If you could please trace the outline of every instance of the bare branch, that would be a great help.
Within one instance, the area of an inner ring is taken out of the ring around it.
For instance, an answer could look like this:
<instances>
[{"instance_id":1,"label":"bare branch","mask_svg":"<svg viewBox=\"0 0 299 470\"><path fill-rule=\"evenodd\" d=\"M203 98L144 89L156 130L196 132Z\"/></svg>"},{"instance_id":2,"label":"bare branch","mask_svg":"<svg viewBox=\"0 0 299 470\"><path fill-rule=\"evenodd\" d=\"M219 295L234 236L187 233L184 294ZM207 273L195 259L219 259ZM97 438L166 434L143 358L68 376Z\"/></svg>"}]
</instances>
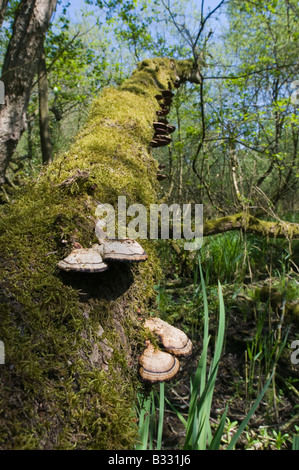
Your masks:
<instances>
[{"instance_id":1,"label":"bare branch","mask_svg":"<svg viewBox=\"0 0 299 470\"><path fill-rule=\"evenodd\" d=\"M286 68L298 66L298 65L297 61L296 63L284 64L280 66L270 67L264 68L266 69L254 70L241 75L233 76L235 75L221 76L223 75L217 76L208 76L202 77L206 80L211 79L222 79L226 80L229 79L236 80L244 78L247 78L248 76L260 74L266 72L277 70L279 69L280 70Z\"/></svg>"},{"instance_id":2,"label":"bare branch","mask_svg":"<svg viewBox=\"0 0 299 470\"><path fill-rule=\"evenodd\" d=\"M208 19L224 4L226 0L221 0L219 4L212 10L209 12L207 16L203 19L203 15L201 19L201 24L195 40L193 44L193 51L194 51L196 47L201 35L205 25ZM203 8L203 1L202 3L202 10Z\"/></svg>"}]
</instances>

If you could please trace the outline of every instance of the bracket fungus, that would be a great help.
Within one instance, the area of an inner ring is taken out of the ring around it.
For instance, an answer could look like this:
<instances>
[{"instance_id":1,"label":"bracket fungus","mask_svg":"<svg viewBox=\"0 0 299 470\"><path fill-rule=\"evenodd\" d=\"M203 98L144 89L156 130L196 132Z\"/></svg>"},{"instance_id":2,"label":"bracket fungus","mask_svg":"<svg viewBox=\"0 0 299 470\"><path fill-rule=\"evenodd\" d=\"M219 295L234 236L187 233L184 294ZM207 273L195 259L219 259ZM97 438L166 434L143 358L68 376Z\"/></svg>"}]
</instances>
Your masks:
<instances>
[{"instance_id":1,"label":"bracket fungus","mask_svg":"<svg viewBox=\"0 0 299 470\"><path fill-rule=\"evenodd\" d=\"M153 123L155 131L155 134L164 135L168 135L169 133L167 127L168 126L161 123Z\"/></svg>"},{"instance_id":2,"label":"bracket fungus","mask_svg":"<svg viewBox=\"0 0 299 470\"><path fill-rule=\"evenodd\" d=\"M156 134L164 135L168 135L174 132L176 128L174 126L167 124L158 121L153 123L153 126Z\"/></svg>"},{"instance_id":3,"label":"bracket fungus","mask_svg":"<svg viewBox=\"0 0 299 470\"><path fill-rule=\"evenodd\" d=\"M137 241L129 238L117 238L113 239L107 237L107 234L104 230L106 224L101 218L96 222L95 232L100 244L100 248L99 249L104 260L115 261L123 261L134 262L145 261L148 259L148 255Z\"/></svg>"},{"instance_id":4,"label":"bracket fungus","mask_svg":"<svg viewBox=\"0 0 299 470\"><path fill-rule=\"evenodd\" d=\"M162 117L169 114L172 101L174 94L171 90L162 90L161 93L155 96L158 102L161 109L156 111L158 118L158 122L154 122L153 126L155 130L155 134L153 138L150 143L150 146L155 148L160 147L166 146L173 140L168 136L175 131L175 126L169 125L167 120Z\"/></svg>"},{"instance_id":5,"label":"bracket fungus","mask_svg":"<svg viewBox=\"0 0 299 470\"><path fill-rule=\"evenodd\" d=\"M143 380L153 383L167 381L172 379L176 375L180 368L180 364L177 358L168 353L155 348L151 342L147 340L147 346L142 354L139 359L140 366L139 373Z\"/></svg>"},{"instance_id":6,"label":"bracket fungus","mask_svg":"<svg viewBox=\"0 0 299 470\"><path fill-rule=\"evenodd\" d=\"M147 260L148 256L139 243L135 240L124 238L126 239L106 239L102 241L102 255L104 260L111 261L111 260L118 261L138 262Z\"/></svg>"},{"instance_id":7,"label":"bracket fungus","mask_svg":"<svg viewBox=\"0 0 299 470\"><path fill-rule=\"evenodd\" d=\"M108 239L102 228L101 219L96 226L96 234L99 240L100 244L95 244L90 248L83 248L78 244L67 257L58 263L59 268L65 271L90 272L101 272L106 270L110 267L105 261L111 261L134 262L145 261L148 259L148 255L137 241L128 238L122 239Z\"/></svg>"},{"instance_id":8,"label":"bracket fungus","mask_svg":"<svg viewBox=\"0 0 299 470\"><path fill-rule=\"evenodd\" d=\"M150 330L151 332L155 333L159 336L166 351L177 356L190 356L192 349L192 342L184 332L179 329L156 317L146 319L144 326Z\"/></svg>"},{"instance_id":9,"label":"bracket fungus","mask_svg":"<svg viewBox=\"0 0 299 470\"><path fill-rule=\"evenodd\" d=\"M165 105L166 106L170 106L172 103L172 98L164 98L163 101L164 102L159 105L162 107Z\"/></svg>"},{"instance_id":10,"label":"bracket fungus","mask_svg":"<svg viewBox=\"0 0 299 470\"><path fill-rule=\"evenodd\" d=\"M160 110L156 111L157 116L167 116L169 114L170 110L171 109L167 108L164 107Z\"/></svg>"},{"instance_id":11,"label":"bracket fungus","mask_svg":"<svg viewBox=\"0 0 299 470\"><path fill-rule=\"evenodd\" d=\"M59 268L65 271L90 272L100 272L104 271L108 269L108 265L104 262L102 257L99 251L95 247L87 249L81 247L73 249L71 253L63 260L58 263Z\"/></svg>"},{"instance_id":12,"label":"bracket fungus","mask_svg":"<svg viewBox=\"0 0 299 470\"><path fill-rule=\"evenodd\" d=\"M150 146L153 147L161 147L169 145L172 140L172 139L165 135L155 135L153 139L150 143Z\"/></svg>"},{"instance_id":13,"label":"bracket fungus","mask_svg":"<svg viewBox=\"0 0 299 470\"><path fill-rule=\"evenodd\" d=\"M169 99L173 98L174 94L171 90L162 90L161 95L162 93L163 98L171 98Z\"/></svg>"},{"instance_id":14,"label":"bracket fungus","mask_svg":"<svg viewBox=\"0 0 299 470\"><path fill-rule=\"evenodd\" d=\"M159 118L158 123L167 124L165 125L169 124L168 120L165 118L161 118L163 117Z\"/></svg>"},{"instance_id":15,"label":"bracket fungus","mask_svg":"<svg viewBox=\"0 0 299 470\"><path fill-rule=\"evenodd\" d=\"M162 181L166 179L167 178L166 175L159 173L157 173L157 179L158 181Z\"/></svg>"},{"instance_id":16,"label":"bracket fungus","mask_svg":"<svg viewBox=\"0 0 299 470\"><path fill-rule=\"evenodd\" d=\"M174 132L176 129L176 127L172 125L167 125L167 127L169 134Z\"/></svg>"}]
</instances>

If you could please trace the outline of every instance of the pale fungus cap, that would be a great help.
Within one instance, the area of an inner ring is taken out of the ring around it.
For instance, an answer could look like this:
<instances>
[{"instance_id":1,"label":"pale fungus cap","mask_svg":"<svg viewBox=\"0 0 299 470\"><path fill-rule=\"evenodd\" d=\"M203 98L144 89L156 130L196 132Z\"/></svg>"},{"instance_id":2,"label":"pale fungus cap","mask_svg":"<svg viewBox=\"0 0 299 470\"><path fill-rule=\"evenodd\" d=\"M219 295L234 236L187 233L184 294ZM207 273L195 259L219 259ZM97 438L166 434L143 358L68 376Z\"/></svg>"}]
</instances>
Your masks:
<instances>
[{"instance_id":1,"label":"pale fungus cap","mask_svg":"<svg viewBox=\"0 0 299 470\"><path fill-rule=\"evenodd\" d=\"M100 252L93 248L86 249L84 248L79 248L75 249L63 260L58 263L59 268L65 271L90 272L100 272L104 271L108 269L108 265L104 262Z\"/></svg>"},{"instance_id":2,"label":"pale fungus cap","mask_svg":"<svg viewBox=\"0 0 299 470\"><path fill-rule=\"evenodd\" d=\"M190 356L192 349L192 342L184 332L177 328L160 319L161 318L154 317L146 320L144 326L152 332L157 334L160 338L164 347L168 352L177 356Z\"/></svg>"},{"instance_id":3,"label":"pale fungus cap","mask_svg":"<svg viewBox=\"0 0 299 470\"><path fill-rule=\"evenodd\" d=\"M104 234L102 221L98 221L96 228L96 234L99 240L100 244L95 244L90 248L86 249L77 244L78 246L63 260L58 263L58 267L63 270L68 271L93 272L98 272L105 271L109 266L104 262L107 261L138 262L148 260L148 255L147 254L137 241L128 238L120 239L114 239L102 238L103 234Z\"/></svg>"},{"instance_id":4,"label":"pale fungus cap","mask_svg":"<svg viewBox=\"0 0 299 470\"><path fill-rule=\"evenodd\" d=\"M108 238L107 234L104 230L106 225L105 221L99 219L96 224L95 231L97 237L100 243L101 254L104 260L115 261L124 261L133 262L144 261L148 259L148 255L137 241L127 238Z\"/></svg>"},{"instance_id":5,"label":"pale fungus cap","mask_svg":"<svg viewBox=\"0 0 299 470\"><path fill-rule=\"evenodd\" d=\"M144 261L148 259L148 255L136 240L126 239L106 239L102 241L102 254L104 261L108 260L123 261L133 262Z\"/></svg>"},{"instance_id":6,"label":"pale fungus cap","mask_svg":"<svg viewBox=\"0 0 299 470\"><path fill-rule=\"evenodd\" d=\"M147 346L145 350L138 360L141 366L139 372L143 380L153 383L167 381L172 379L176 375L179 370L180 366L178 359L166 352L161 351L157 349L147 340Z\"/></svg>"}]
</instances>

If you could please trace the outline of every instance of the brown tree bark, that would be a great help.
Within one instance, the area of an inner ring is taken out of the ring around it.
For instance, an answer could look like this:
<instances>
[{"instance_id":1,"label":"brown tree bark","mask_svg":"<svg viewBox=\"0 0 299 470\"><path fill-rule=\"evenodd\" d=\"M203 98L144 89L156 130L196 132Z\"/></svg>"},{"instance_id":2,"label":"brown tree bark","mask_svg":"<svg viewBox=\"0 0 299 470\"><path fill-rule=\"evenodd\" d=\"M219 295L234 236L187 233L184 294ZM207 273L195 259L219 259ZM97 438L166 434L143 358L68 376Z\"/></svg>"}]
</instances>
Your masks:
<instances>
[{"instance_id":1,"label":"brown tree bark","mask_svg":"<svg viewBox=\"0 0 299 470\"><path fill-rule=\"evenodd\" d=\"M0 106L0 126L1 130L0 139L0 183L3 183L6 169L21 136L26 127L26 114L34 77L36 72L42 44L43 44L45 34L49 26L51 18L56 6L57 0L22 0L16 13L11 40L10 40L4 61L1 80L5 83L5 104Z\"/></svg>"}]
</instances>

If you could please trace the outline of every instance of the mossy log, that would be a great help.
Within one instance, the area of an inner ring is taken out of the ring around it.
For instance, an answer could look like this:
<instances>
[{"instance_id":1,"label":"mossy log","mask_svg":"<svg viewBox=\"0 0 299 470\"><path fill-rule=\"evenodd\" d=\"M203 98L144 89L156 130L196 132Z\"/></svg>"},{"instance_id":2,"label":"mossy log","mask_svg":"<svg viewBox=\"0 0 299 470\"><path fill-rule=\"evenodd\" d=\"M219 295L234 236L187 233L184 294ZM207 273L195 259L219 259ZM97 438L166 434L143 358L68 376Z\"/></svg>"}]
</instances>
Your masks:
<instances>
[{"instance_id":1,"label":"mossy log","mask_svg":"<svg viewBox=\"0 0 299 470\"><path fill-rule=\"evenodd\" d=\"M56 264L69 253L76 241L87 248L95 242L95 209L99 203L108 203L116 206L119 195L126 196L127 204L140 203L146 207L156 202L157 164L152 156L149 144L154 132L153 125L159 105L155 96L161 91L192 77L195 69L192 62L177 63L166 58L143 61L129 79L117 89L107 88L93 104L86 124L69 151L43 170L42 174L19 191L12 202L2 207L0 221L1 266L0 279L0 339L5 351L5 363L0 365L0 449L131 449L136 441L136 421L134 417L134 404L138 387L137 357L144 345L140 315L147 316L149 305L153 298L153 286L160 274L159 260L156 254L154 242L144 240L142 244L148 255L148 261L134 266L116 262L104 273L62 273Z\"/></svg>"},{"instance_id":2,"label":"mossy log","mask_svg":"<svg viewBox=\"0 0 299 470\"><path fill-rule=\"evenodd\" d=\"M283 238L291 240L299 238L299 224L286 222L281 220L277 221L267 221L259 219L246 212L241 212L241 213L230 215L215 219L204 221L203 234L207 236L234 230L242 230L246 232L265 237L274 238Z\"/></svg>"}]
</instances>

